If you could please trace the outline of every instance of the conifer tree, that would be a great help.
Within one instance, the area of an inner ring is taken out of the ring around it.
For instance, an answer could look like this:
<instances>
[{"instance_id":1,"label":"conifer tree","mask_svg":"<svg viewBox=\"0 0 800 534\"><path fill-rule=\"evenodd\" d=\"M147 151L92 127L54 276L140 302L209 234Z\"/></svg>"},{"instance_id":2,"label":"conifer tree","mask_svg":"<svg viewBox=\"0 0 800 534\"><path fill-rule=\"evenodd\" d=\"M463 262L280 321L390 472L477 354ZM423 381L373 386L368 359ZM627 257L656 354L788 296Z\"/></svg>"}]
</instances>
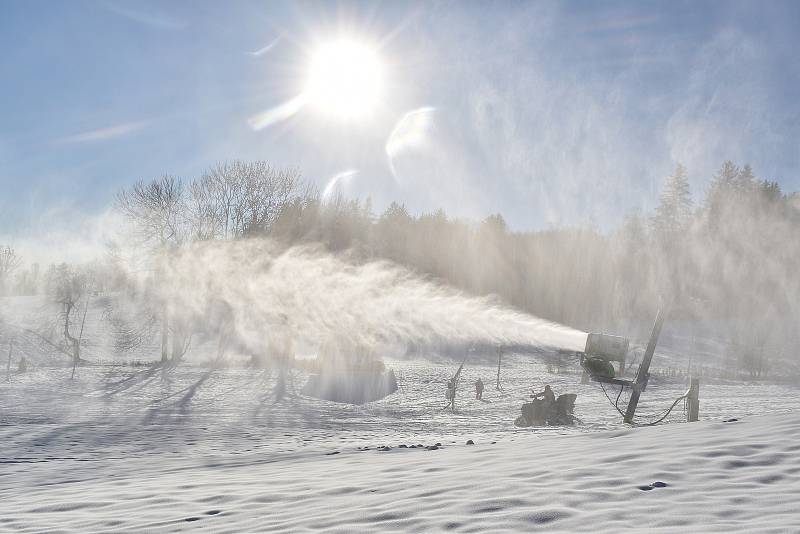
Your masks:
<instances>
[{"instance_id":1,"label":"conifer tree","mask_svg":"<svg viewBox=\"0 0 800 534\"><path fill-rule=\"evenodd\" d=\"M672 175L668 177L660 197L660 201L652 220L653 229L657 236L671 242L678 234L687 228L692 214L692 202L690 188L685 167L679 163Z\"/></svg>"}]
</instances>

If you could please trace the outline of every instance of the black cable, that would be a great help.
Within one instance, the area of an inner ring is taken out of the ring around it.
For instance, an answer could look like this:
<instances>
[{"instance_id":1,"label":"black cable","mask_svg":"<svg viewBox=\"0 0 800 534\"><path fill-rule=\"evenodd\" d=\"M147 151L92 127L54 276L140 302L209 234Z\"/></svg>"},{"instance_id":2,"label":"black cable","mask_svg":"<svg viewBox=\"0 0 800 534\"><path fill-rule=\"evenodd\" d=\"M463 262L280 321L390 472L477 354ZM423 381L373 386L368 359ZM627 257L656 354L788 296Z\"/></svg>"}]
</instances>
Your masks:
<instances>
[{"instance_id":1,"label":"black cable","mask_svg":"<svg viewBox=\"0 0 800 534\"><path fill-rule=\"evenodd\" d=\"M677 398L669 409L658 419L654 421L646 423L641 423L640 426L650 426L655 425L659 423L665 419L671 412L674 407L682 400L684 400L688 397L688 393L682 396Z\"/></svg>"},{"instance_id":2,"label":"black cable","mask_svg":"<svg viewBox=\"0 0 800 534\"><path fill-rule=\"evenodd\" d=\"M619 399L622 395L622 393L625 388L625 386L620 386L619 389L619 393L617 393L617 400L614 401L614 406L616 406L618 412L619 410L620 412L619 405Z\"/></svg>"},{"instance_id":3,"label":"black cable","mask_svg":"<svg viewBox=\"0 0 800 534\"><path fill-rule=\"evenodd\" d=\"M614 406L617 411L624 417L626 416L611 399L606 390L602 382L600 382L601 388L612 406Z\"/></svg>"},{"instance_id":4,"label":"black cable","mask_svg":"<svg viewBox=\"0 0 800 534\"><path fill-rule=\"evenodd\" d=\"M663 414L663 415L654 421L645 423L636 423L641 426L650 426L655 425L663 421L671 412L678 403L682 400L684 400L684 410L686 410L686 403L685 401L688 397L688 392L677 398L673 403ZM622 385L618 394L616 401L612 401L605 388L603 383L600 381L600 386L611 405L615 407L619 414L624 417L627 415L621 411L618 406L618 402L624 389Z\"/></svg>"}]
</instances>

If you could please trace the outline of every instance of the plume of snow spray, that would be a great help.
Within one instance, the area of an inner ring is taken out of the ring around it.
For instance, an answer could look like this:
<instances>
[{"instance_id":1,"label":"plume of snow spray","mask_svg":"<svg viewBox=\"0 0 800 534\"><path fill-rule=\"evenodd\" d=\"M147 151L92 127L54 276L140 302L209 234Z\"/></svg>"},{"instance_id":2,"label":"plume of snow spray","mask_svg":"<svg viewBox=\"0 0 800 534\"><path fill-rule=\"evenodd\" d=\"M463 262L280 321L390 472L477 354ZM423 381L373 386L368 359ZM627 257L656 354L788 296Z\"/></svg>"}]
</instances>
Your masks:
<instances>
[{"instance_id":1,"label":"plume of snow spray","mask_svg":"<svg viewBox=\"0 0 800 534\"><path fill-rule=\"evenodd\" d=\"M241 241L196 243L179 253L172 263L169 285L175 307L195 316L208 317L210 308L222 302L235 335L250 346L265 349L289 342L319 347L331 339L344 337L354 343L367 345L439 341L523 344L580 351L584 349L588 334L498 305L489 299L467 296L455 290L424 279L397 265L382 261L355 264L317 248L308 246L283 249L266 239Z\"/></svg>"}]
</instances>

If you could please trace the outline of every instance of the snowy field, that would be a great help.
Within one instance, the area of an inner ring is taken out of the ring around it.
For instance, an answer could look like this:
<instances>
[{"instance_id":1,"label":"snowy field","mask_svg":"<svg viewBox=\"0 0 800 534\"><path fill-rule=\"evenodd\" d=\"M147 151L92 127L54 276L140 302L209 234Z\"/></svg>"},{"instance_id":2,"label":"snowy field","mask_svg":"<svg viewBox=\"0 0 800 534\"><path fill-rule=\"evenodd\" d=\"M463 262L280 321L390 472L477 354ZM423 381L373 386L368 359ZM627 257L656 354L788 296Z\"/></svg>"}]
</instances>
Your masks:
<instances>
[{"instance_id":1,"label":"snowy field","mask_svg":"<svg viewBox=\"0 0 800 534\"><path fill-rule=\"evenodd\" d=\"M168 370L119 367L81 367L74 382L67 368L38 368L0 383L0 531L45 532L127 531L168 532L201 528L219 532L296 531L478 531L592 528L603 531L652 527L666 531L753 531L796 532L800 518L793 505L800 479L800 418L791 414L800 404L795 387L740 384L701 384L701 423L683 424L682 404L673 413L665 426L628 429L596 384L581 385L578 374L554 375L528 355L506 356L501 375L503 391L494 390L495 365L466 364L456 414L444 410L444 383L458 365L450 361L435 363L423 360L388 362L397 374L400 391L382 400L361 406L335 404L298 395L306 376L293 374L285 398L276 402L272 390L276 378L267 371L247 369L209 369L187 365ZM524 396L548 382L557 393L577 392L576 414L583 422L573 428L516 429L513 424ZM684 383L651 381L639 409L644 419L664 410L686 387ZM487 384L483 402L475 399L470 384L480 375ZM435 450L399 446L442 444ZM668 486L648 489L657 480Z\"/></svg>"}]
</instances>

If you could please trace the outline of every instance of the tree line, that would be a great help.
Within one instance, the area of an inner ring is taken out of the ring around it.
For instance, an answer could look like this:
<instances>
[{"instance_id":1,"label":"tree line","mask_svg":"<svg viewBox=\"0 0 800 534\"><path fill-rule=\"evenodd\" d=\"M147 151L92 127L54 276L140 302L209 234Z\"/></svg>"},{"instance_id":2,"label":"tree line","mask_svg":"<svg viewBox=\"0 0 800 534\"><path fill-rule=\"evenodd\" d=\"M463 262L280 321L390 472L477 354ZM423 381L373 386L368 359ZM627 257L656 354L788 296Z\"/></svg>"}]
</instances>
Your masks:
<instances>
[{"instance_id":1,"label":"tree line","mask_svg":"<svg viewBox=\"0 0 800 534\"><path fill-rule=\"evenodd\" d=\"M185 181L171 175L136 183L118 194L114 206L125 217L127 243L138 252L125 258L113 246L102 265L94 264L92 275L77 275L75 266L50 266L43 275L35 265L24 268L11 247L0 248L0 291L25 295L45 291L61 306L65 342L74 347L77 336L69 330L81 308L72 296L125 287L135 261L148 273L149 290L131 293L124 321L119 310L107 315L117 321L120 350L152 335L160 335L161 359L179 359L187 348L193 327L180 323L167 293L159 289L173 253L191 242L210 240L231 240L267 237L286 247L303 243L320 243L332 253L346 254L354 263L383 258L406 266L419 274L478 295L496 295L498 301L551 320L589 331L624 331L625 325L652 318L659 306L669 306L671 319L696 334L723 341L727 362L757 378L769 370L769 365L788 357L800 340L797 325L800 309L800 194L784 194L777 183L757 178L750 166L724 162L699 199L691 194L687 170L680 164L665 180L659 201L652 213L631 212L619 227L605 232L589 226L562 227L523 232L510 230L500 213L477 222L449 217L443 210L412 215L402 203L391 203L381 214L374 214L370 200L352 199L337 195L324 199L293 169L278 169L262 161L235 161L216 165L195 180Z\"/></svg>"}]
</instances>

